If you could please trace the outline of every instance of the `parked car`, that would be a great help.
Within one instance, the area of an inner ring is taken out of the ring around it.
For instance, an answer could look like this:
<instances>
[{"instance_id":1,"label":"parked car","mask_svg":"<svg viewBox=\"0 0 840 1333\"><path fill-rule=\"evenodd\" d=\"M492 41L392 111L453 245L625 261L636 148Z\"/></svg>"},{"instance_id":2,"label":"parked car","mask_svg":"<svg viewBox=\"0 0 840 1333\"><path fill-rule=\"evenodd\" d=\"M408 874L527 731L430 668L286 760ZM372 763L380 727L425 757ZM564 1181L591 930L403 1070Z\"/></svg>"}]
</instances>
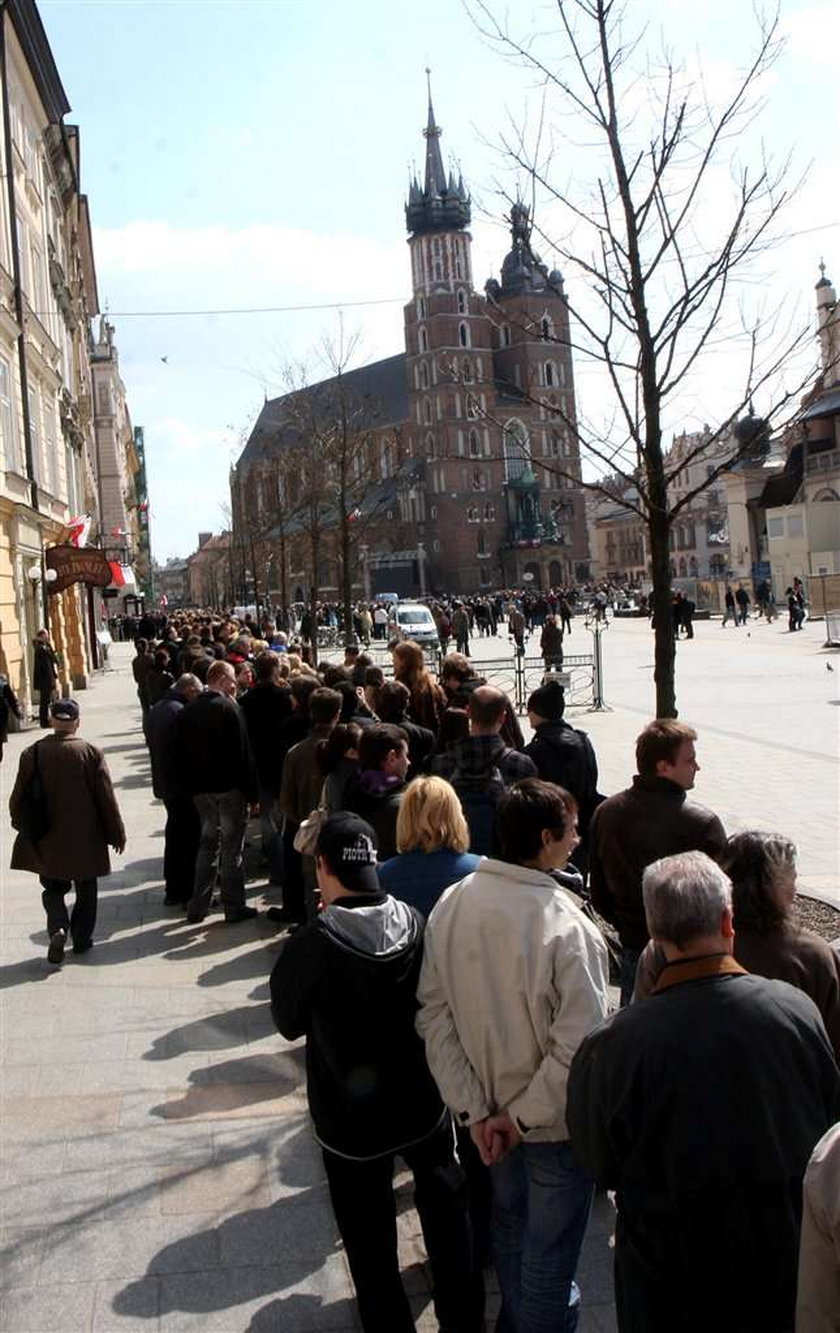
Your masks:
<instances>
[{"instance_id":1,"label":"parked car","mask_svg":"<svg viewBox=\"0 0 840 1333\"><path fill-rule=\"evenodd\" d=\"M428 607L420 603L399 602L390 609L388 625L389 640L412 640L424 647L439 649L439 635L434 619Z\"/></svg>"}]
</instances>

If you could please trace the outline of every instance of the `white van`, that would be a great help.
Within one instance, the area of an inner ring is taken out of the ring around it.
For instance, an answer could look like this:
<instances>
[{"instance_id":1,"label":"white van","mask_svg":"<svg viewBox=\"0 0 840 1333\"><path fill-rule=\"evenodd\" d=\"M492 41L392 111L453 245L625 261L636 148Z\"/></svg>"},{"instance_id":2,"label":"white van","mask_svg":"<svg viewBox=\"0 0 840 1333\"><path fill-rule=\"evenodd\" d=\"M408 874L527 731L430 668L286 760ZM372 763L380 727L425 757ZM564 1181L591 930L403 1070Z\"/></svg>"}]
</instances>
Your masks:
<instances>
[{"instance_id":1,"label":"white van","mask_svg":"<svg viewBox=\"0 0 840 1333\"><path fill-rule=\"evenodd\" d=\"M389 615L388 632L390 640L412 640L422 646L436 649L440 647L437 627L429 608L423 604L407 602L399 602L391 608Z\"/></svg>"}]
</instances>

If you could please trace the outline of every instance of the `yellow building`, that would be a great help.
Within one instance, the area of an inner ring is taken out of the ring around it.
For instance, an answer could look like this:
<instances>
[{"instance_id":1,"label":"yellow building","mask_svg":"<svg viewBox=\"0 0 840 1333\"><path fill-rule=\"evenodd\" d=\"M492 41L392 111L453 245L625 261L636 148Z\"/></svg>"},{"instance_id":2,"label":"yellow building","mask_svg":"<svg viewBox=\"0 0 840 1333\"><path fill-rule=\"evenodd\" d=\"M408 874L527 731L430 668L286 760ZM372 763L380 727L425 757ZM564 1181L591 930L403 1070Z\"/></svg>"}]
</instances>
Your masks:
<instances>
[{"instance_id":1,"label":"yellow building","mask_svg":"<svg viewBox=\"0 0 840 1333\"><path fill-rule=\"evenodd\" d=\"M83 688L92 664L91 647L97 627L96 610L86 588L78 584L50 597L43 562L44 550L62 539L70 519L86 511L96 518L99 506L88 347L89 322L98 309L87 200L79 191L79 129L63 124L70 107L33 0L6 0L0 19L0 82L2 86L2 134L0 138L3 184L0 194L0 671L6 672L25 708L31 706L32 639L40 627L47 626L62 662L61 687Z\"/></svg>"}]
</instances>

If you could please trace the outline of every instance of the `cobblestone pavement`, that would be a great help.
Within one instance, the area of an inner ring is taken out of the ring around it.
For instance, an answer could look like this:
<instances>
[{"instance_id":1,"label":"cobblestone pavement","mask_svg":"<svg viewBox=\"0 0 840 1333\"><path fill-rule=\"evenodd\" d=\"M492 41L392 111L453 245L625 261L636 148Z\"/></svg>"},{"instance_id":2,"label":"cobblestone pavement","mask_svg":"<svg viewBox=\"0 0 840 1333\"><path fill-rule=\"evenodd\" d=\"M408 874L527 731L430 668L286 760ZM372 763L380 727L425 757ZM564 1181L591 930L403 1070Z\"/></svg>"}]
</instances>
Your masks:
<instances>
[{"instance_id":1,"label":"cobblestone pavement","mask_svg":"<svg viewBox=\"0 0 840 1333\"><path fill-rule=\"evenodd\" d=\"M4 1068L0 1134L3 1170L0 1328L8 1333L137 1330L299 1333L357 1329L346 1265L336 1235L305 1107L301 1043L286 1044L274 1032L267 1006L267 978L283 940L264 922L193 927L161 903L162 808L150 798L147 759L124 646L115 647L113 669L81 696L83 733L106 750L130 836L126 852L101 886L96 947L58 971L45 964L46 937L35 877L2 870L0 1008ZM826 671L819 626L788 637L772 626L735 632L712 621L679 650L680 709L700 730L698 798L714 806L731 828L757 822L787 830L799 841L804 884L838 897L836 849L838 678ZM600 754L603 790L612 792L630 778L633 740L652 705L650 637L643 621L613 624L605 639L607 713L573 715L591 733ZM611 1299L611 1205L598 1198L578 1274L584 1300L581 1333L615 1328ZM400 1190L400 1246L420 1330L435 1329L418 1228L405 1179ZM4 868L11 848L6 803L19 752L38 732L11 737L0 773ZM475 644L478 658L510 651L506 640ZM584 651L590 638L576 620L568 650ZM261 903L257 880L250 901Z\"/></svg>"}]
</instances>

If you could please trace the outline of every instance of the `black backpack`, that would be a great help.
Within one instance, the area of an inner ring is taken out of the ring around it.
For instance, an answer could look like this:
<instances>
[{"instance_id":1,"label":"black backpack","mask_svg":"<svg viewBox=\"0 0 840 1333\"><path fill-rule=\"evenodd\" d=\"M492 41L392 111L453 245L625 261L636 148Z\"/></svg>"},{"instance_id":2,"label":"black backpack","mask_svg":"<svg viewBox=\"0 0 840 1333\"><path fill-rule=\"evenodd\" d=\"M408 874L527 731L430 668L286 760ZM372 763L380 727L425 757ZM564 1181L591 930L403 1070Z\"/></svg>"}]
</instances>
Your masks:
<instances>
[{"instance_id":1,"label":"black backpack","mask_svg":"<svg viewBox=\"0 0 840 1333\"><path fill-rule=\"evenodd\" d=\"M493 855L496 850L495 825L498 802L506 787L500 769L494 764L487 772L479 774L468 772L460 768L455 769L449 781L459 797L463 813L470 831L470 852L480 855Z\"/></svg>"}]
</instances>

